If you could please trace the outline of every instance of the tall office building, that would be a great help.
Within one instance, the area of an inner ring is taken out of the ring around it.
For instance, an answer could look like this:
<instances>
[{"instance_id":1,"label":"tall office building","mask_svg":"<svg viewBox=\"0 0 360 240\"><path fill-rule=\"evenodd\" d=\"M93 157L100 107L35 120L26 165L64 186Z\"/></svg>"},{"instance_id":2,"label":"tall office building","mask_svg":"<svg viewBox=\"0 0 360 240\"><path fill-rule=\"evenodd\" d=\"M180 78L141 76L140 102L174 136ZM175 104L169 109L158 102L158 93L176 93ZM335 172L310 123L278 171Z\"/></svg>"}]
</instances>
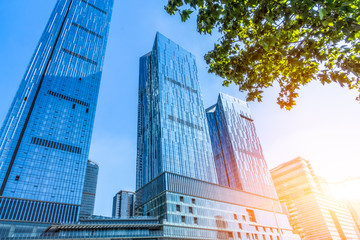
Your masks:
<instances>
[{"instance_id":1,"label":"tall office building","mask_svg":"<svg viewBox=\"0 0 360 240\"><path fill-rule=\"evenodd\" d=\"M135 194L134 192L124 191L120 191L114 196L113 201L113 207L112 212L113 210L112 216L116 218L124 218L133 217L134 215L134 202Z\"/></svg>"},{"instance_id":2,"label":"tall office building","mask_svg":"<svg viewBox=\"0 0 360 240\"><path fill-rule=\"evenodd\" d=\"M250 113L250 110L246 102L222 93L220 93L217 103L206 110L212 146L219 183L219 184L244 191L274 198L277 198L276 191L272 181L270 173L263 155L261 145L256 133L255 126Z\"/></svg>"},{"instance_id":3,"label":"tall office building","mask_svg":"<svg viewBox=\"0 0 360 240\"><path fill-rule=\"evenodd\" d=\"M169 239L252 239L279 240L298 239L293 233L286 216L282 213L278 199L273 197L264 196L227 187L218 184L216 169L213 157L205 110L202 101L195 59L193 55L162 35L157 33L152 51L140 59L139 108L137 173L137 187L135 205L137 215L158 217L162 225L161 237Z\"/></svg>"},{"instance_id":4,"label":"tall office building","mask_svg":"<svg viewBox=\"0 0 360 240\"><path fill-rule=\"evenodd\" d=\"M80 211L80 217L83 218L87 218L93 215L95 205L95 201L97 184L99 168L98 164L92 161L88 160L87 165L83 191L81 204Z\"/></svg>"},{"instance_id":5,"label":"tall office building","mask_svg":"<svg viewBox=\"0 0 360 240\"><path fill-rule=\"evenodd\" d=\"M197 74L197 69L194 55L188 52L158 33L152 51L144 56L140 60L139 106L138 123L137 185L138 189L163 173L168 172L209 182L217 183L217 179L206 119Z\"/></svg>"},{"instance_id":6,"label":"tall office building","mask_svg":"<svg viewBox=\"0 0 360 240\"><path fill-rule=\"evenodd\" d=\"M112 10L113 0L58 0L43 34L28 67L0 131L0 219L42 222L72 222L78 220L88 156L103 64Z\"/></svg>"},{"instance_id":7,"label":"tall office building","mask_svg":"<svg viewBox=\"0 0 360 240\"><path fill-rule=\"evenodd\" d=\"M290 217L290 222L296 233L300 235L303 240L326 240L330 239L343 240L358 239L355 229L355 224L348 210L344 204L324 194L321 182L315 174L309 162L301 157L299 157L291 161L282 164L270 171L278 194L281 202L285 203Z\"/></svg>"}]
</instances>

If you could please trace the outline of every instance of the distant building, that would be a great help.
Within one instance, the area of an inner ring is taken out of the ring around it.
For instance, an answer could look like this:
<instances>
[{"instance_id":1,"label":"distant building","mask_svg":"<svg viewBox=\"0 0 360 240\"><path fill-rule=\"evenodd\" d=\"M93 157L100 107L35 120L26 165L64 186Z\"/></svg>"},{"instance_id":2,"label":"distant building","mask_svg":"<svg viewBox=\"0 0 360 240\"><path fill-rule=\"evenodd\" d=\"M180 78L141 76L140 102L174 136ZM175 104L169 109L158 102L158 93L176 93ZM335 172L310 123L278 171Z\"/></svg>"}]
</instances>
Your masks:
<instances>
[{"instance_id":1,"label":"distant building","mask_svg":"<svg viewBox=\"0 0 360 240\"><path fill-rule=\"evenodd\" d=\"M114 196L113 201L113 212L112 216L116 218L125 218L134 216L134 198L135 194L134 192L124 191L120 191Z\"/></svg>"},{"instance_id":2,"label":"distant building","mask_svg":"<svg viewBox=\"0 0 360 240\"><path fill-rule=\"evenodd\" d=\"M86 170L84 186L82 198L82 201L80 209L80 217L83 218L89 217L93 214L94 210L96 193L98 174L99 168L98 164L89 160L88 160L87 164L87 168Z\"/></svg>"},{"instance_id":3,"label":"distant building","mask_svg":"<svg viewBox=\"0 0 360 240\"><path fill-rule=\"evenodd\" d=\"M324 185L315 174L308 160L299 157L291 161L282 164L271 170L271 173L280 201L286 204L290 219L290 223L294 229L295 233L299 234L303 240L318 240L339 239L343 240L358 239L355 229L355 224L347 208L343 203L332 198L324 193Z\"/></svg>"},{"instance_id":4,"label":"distant building","mask_svg":"<svg viewBox=\"0 0 360 240\"><path fill-rule=\"evenodd\" d=\"M260 141L256 133L255 125L252 119L248 105L246 102L223 93L220 93L216 104L206 110L206 112L214 157L219 184L229 187L256 194L273 198L277 198L276 192L268 167L264 158Z\"/></svg>"}]
</instances>

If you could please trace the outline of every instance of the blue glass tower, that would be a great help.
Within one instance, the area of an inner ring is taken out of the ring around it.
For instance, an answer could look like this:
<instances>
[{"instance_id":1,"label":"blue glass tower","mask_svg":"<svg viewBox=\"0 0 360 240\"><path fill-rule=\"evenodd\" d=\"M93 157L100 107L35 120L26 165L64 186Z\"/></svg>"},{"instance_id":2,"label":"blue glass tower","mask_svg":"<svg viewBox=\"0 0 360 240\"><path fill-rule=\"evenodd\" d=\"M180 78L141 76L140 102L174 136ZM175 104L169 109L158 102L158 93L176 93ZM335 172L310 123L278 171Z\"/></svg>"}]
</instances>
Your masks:
<instances>
[{"instance_id":1,"label":"blue glass tower","mask_svg":"<svg viewBox=\"0 0 360 240\"><path fill-rule=\"evenodd\" d=\"M112 10L113 0L59 0L56 5L28 67L0 131L0 219L45 222L72 222L78 219L83 189L86 168L94 119L108 33Z\"/></svg>"},{"instance_id":2,"label":"blue glass tower","mask_svg":"<svg viewBox=\"0 0 360 240\"><path fill-rule=\"evenodd\" d=\"M113 198L113 203L112 216L115 218L126 218L133 217L134 215L134 202L135 194L134 192L124 191L122 190L117 193Z\"/></svg>"},{"instance_id":3,"label":"blue glass tower","mask_svg":"<svg viewBox=\"0 0 360 240\"><path fill-rule=\"evenodd\" d=\"M82 199L82 201L80 211L80 218L88 218L92 216L94 212L95 202L97 184L99 168L98 164L92 161L88 160L87 165L84 184Z\"/></svg>"},{"instance_id":4,"label":"blue glass tower","mask_svg":"<svg viewBox=\"0 0 360 240\"><path fill-rule=\"evenodd\" d=\"M140 59L139 109L137 172L137 190L164 172L169 172L217 184L217 180L204 108L200 90L195 59L193 55L159 33L157 33L152 52L147 54Z\"/></svg>"},{"instance_id":5,"label":"blue glass tower","mask_svg":"<svg viewBox=\"0 0 360 240\"><path fill-rule=\"evenodd\" d=\"M255 129L255 125L252 119L247 103L238 99L222 93L220 93L217 104L207 109L207 116L214 156L219 182L222 185L248 192L274 198L277 198L275 188L268 168L264 158L260 142Z\"/></svg>"}]
</instances>

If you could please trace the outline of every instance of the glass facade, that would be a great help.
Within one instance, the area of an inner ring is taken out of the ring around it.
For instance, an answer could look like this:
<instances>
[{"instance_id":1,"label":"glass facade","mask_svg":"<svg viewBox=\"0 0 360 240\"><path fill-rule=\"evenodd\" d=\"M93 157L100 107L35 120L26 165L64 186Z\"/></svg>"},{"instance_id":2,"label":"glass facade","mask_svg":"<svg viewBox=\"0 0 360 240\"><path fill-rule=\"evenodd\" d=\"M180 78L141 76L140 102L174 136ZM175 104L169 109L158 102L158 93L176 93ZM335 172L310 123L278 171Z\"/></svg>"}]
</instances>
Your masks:
<instances>
[{"instance_id":1,"label":"glass facade","mask_svg":"<svg viewBox=\"0 0 360 240\"><path fill-rule=\"evenodd\" d=\"M98 164L89 160L88 159L85 177L84 186L80 211L80 216L81 218L85 218L89 217L93 214L94 210L96 193L97 183L99 168Z\"/></svg>"},{"instance_id":2,"label":"glass facade","mask_svg":"<svg viewBox=\"0 0 360 240\"><path fill-rule=\"evenodd\" d=\"M219 183L222 185L252 193L273 198L277 198L276 192L271 177L268 167L264 158L260 142L256 132L255 125L251 117L250 111L247 103L238 99L222 93L220 93L217 104L207 109L206 112L214 157Z\"/></svg>"},{"instance_id":3,"label":"glass facade","mask_svg":"<svg viewBox=\"0 0 360 240\"><path fill-rule=\"evenodd\" d=\"M0 219L10 219L30 221L61 222L70 222L78 219L83 189L88 156L103 64L109 26L112 10L113 0L58 0L53 12L32 58L0 131Z\"/></svg>"},{"instance_id":4,"label":"glass facade","mask_svg":"<svg viewBox=\"0 0 360 240\"><path fill-rule=\"evenodd\" d=\"M113 211L112 216L116 218L120 218L133 217L134 215L134 210L135 192L121 191L114 196L113 201Z\"/></svg>"},{"instance_id":5,"label":"glass facade","mask_svg":"<svg viewBox=\"0 0 360 240\"><path fill-rule=\"evenodd\" d=\"M322 187L309 162L300 157L282 164L270 171L278 194L281 202L285 205L288 211L290 219L290 223L296 233L300 235L302 239L313 240L325 239L350 240L359 239L356 232L356 224L345 204L325 194Z\"/></svg>"},{"instance_id":6,"label":"glass facade","mask_svg":"<svg viewBox=\"0 0 360 240\"><path fill-rule=\"evenodd\" d=\"M136 204L137 214L143 214L147 216L155 216L159 218L164 227L164 237L170 238L191 239L258 239L263 239L268 240L273 239L294 240L300 238L293 234L286 214L282 213L280 205L278 200L258 195L195 179L171 173L165 172L137 191L136 196Z\"/></svg>"},{"instance_id":7,"label":"glass facade","mask_svg":"<svg viewBox=\"0 0 360 240\"><path fill-rule=\"evenodd\" d=\"M137 190L162 173L166 171L210 182L217 183L217 179L203 103L201 95L195 59L193 55L159 33L157 33L152 51L144 56L140 60L139 103L138 126L137 185Z\"/></svg>"}]
</instances>

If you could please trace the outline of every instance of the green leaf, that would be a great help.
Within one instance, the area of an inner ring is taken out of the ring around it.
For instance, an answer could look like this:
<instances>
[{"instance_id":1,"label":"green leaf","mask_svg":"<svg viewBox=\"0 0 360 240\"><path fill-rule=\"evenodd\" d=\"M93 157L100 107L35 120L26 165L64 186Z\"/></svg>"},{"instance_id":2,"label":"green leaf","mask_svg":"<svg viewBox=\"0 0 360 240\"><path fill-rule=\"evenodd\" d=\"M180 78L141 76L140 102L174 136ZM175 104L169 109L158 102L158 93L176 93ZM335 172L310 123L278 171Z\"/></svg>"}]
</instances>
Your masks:
<instances>
[{"instance_id":1,"label":"green leaf","mask_svg":"<svg viewBox=\"0 0 360 240\"><path fill-rule=\"evenodd\" d=\"M323 20L323 18L327 15L327 11L324 9L320 9L319 11L320 19Z\"/></svg>"}]
</instances>

